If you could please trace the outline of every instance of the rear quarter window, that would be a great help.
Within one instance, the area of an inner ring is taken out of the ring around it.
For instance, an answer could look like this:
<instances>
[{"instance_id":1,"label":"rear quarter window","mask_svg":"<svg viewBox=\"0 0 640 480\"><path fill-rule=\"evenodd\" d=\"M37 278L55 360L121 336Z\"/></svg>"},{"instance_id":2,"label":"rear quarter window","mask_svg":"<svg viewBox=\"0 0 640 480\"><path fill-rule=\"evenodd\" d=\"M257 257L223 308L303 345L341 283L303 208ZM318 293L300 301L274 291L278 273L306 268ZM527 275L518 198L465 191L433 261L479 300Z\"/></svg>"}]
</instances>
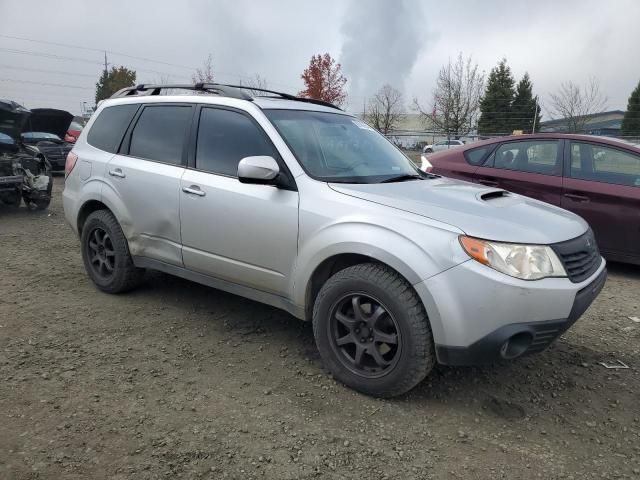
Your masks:
<instances>
[{"instance_id":1,"label":"rear quarter window","mask_svg":"<svg viewBox=\"0 0 640 480\"><path fill-rule=\"evenodd\" d=\"M464 152L464 157L468 163L474 166L478 166L482 164L486 156L493 146L484 146L486 147L481 147L468 150Z\"/></svg>"},{"instance_id":2,"label":"rear quarter window","mask_svg":"<svg viewBox=\"0 0 640 480\"><path fill-rule=\"evenodd\" d=\"M94 122L87 136L87 142L92 146L101 150L116 154L125 133L139 106L138 104L126 104L107 107L102 110Z\"/></svg>"}]
</instances>

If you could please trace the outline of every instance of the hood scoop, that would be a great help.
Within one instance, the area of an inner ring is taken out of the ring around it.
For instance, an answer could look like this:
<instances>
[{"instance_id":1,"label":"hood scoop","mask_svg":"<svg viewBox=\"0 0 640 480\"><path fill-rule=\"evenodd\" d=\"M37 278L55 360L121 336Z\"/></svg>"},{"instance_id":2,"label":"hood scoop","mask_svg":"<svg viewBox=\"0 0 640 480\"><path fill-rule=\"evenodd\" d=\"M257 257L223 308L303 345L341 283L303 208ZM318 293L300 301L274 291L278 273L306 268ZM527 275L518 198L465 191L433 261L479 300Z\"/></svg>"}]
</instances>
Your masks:
<instances>
[{"instance_id":1,"label":"hood scoop","mask_svg":"<svg viewBox=\"0 0 640 480\"><path fill-rule=\"evenodd\" d=\"M479 199L485 201L489 201L506 197L510 197L510 193L504 190L494 190L481 194L480 193Z\"/></svg>"}]
</instances>

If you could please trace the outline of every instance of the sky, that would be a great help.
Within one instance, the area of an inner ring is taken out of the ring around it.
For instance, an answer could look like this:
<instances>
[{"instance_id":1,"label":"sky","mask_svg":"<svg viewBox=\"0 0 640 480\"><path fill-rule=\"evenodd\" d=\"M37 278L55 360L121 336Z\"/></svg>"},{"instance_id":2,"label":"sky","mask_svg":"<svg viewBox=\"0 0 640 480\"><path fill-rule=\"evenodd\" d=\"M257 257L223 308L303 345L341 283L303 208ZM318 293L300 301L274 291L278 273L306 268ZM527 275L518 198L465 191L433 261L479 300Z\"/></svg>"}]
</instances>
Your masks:
<instances>
[{"instance_id":1,"label":"sky","mask_svg":"<svg viewBox=\"0 0 640 480\"><path fill-rule=\"evenodd\" d=\"M105 49L109 66L124 65L137 71L139 83L164 81L189 82L192 74L211 53L218 82L234 83L259 74L272 89L296 94L303 87L300 75L313 55L328 52L340 62L348 83L348 111L357 112L385 82L402 91L408 112L415 98L428 107L439 68L458 55L471 56L486 75L504 56L517 80L528 71L542 103L544 117L550 117L550 95L565 81L585 84L591 76L597 78L608 99L607 109L624 109L629 95L640 80L638 49L640 42L640 0L539 0L429 1L407 0L261 0L186 0L182 2L159 0L139 6L129 0L59 2L47 0L0 0L0 98L9 98L30 108L47 107L66 109L76 114L94 102L95 84L104 66Z\"/></svg>"}]
</instances>

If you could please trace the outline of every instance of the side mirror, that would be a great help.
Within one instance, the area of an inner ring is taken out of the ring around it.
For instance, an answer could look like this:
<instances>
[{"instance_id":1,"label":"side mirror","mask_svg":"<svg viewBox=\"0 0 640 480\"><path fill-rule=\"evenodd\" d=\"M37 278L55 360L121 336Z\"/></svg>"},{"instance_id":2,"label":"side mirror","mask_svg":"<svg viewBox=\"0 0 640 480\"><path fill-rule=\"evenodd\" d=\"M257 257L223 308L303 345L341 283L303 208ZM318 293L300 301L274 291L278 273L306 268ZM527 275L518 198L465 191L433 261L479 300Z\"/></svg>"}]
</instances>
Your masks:
<instances>
[{"instance_id":1,"label":"side mirror","mask_svg":"<svg viewBox=\"0 0 640 480\"><path fill-rule=\"evenodd\" d=\"M266 184L275 184L275 178L279 175L280 171L278 164L274 158L269 156L252 156L243 158L239 163L237 174L240 183Z\"/></svg>"}]
</instances>

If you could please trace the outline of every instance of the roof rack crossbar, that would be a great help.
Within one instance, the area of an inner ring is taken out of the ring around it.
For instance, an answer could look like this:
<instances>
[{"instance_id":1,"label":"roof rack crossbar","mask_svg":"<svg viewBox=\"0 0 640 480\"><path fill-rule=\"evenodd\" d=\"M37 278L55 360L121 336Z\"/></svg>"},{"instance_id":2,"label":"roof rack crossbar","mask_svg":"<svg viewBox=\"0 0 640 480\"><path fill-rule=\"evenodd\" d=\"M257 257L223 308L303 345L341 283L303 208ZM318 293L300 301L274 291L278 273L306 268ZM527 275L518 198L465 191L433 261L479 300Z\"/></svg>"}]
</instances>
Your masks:
<instances>
[{"instance_id":1,"label":"roof rack crossbar","mask_svg":"<svg viewBox=\"0 0 640 480\"><path fill-rule=\"evenodd\" d=\"M254 98L246 91L267 93L272 95L276 95L287 100L297 101L320 105L339 110L342 110L335 105L325 101L295 96L290 94L262 88L247 86L249 85L237 85L213 83L200 82L193 84L167 84L163 85L149 84L142 84L130 87L123 88L112 95L111 98L120 98L129 96L146 95L154 96L160 94L162 90L169 90L173 89L190 90L216 94L222 96L246 100L251 100Z\"/></svg>"}]
</instances>

